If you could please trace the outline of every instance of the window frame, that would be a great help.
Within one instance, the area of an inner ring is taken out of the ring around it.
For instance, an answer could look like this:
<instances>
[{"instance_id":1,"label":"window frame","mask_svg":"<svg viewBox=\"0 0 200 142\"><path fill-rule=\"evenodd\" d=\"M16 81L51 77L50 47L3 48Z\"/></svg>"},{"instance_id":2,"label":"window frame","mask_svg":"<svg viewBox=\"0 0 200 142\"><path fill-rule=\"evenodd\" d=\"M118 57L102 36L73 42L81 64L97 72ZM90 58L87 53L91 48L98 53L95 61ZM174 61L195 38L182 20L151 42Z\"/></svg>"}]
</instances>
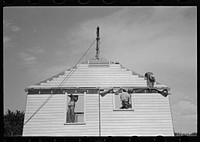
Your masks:
<instances>
[{"instance_id":1,"label":"window frame","mask_svg":"<svg viewBox=\"0 0 200 142\"><path fill-rule=\"evenodd\" d=\"M83 114L84 119L83 117L84 121L82 122L68 123L67 122L67 117L68 105L69 99L68 98L68 94L66 91L65 96L65 107L64 111L65 109L64 114L64 125L86 125L86 101L85 96L86 98L86 92L82 93L73 93L73 95L83 96L84 106L84 116Z\"/></svg>"},{"instance_id":2,"label":"window frame","mask_svg":"<svg viewBox=\"0 0 200 142\"><path fill-rule=\"evenodd\" d=\"M133 103L134 105L133 100L133 95L131 92L131 98L130 96L131 100L131 109L116 109L115 102L115 94L114 92L112 96L113 104L113 111L134 111ZM116 95L120 97L120 93L119 95Z\"/></svg>"}]
</instances>

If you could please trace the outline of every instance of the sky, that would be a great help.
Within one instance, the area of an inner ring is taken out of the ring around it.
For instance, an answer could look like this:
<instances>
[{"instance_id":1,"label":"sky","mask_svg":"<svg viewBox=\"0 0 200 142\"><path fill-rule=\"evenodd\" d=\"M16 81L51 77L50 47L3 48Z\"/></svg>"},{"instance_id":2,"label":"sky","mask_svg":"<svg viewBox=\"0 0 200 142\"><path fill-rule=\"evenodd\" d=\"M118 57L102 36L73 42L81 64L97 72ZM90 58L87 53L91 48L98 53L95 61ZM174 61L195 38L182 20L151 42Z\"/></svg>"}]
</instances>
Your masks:
<instances>
[{"instance_id":1,"label":"sky","mask_svg":"<svg viewBox=\"0 0 200 142\"><path fill-rule=\"evenodd\" d=\"M96 27L100 26L100 56L114 62L118 61L124 67L142 75L149 71L153 72L156 77L156 81L168 86L171 88L171 93L170 98L173 121L175 132L184 132L186 133L197 132L197 7L80 7L4 7L3 12L3 53L4 85L4 114L7 109L14 111L17 110L25 111L26 99L26 93L24 89L32 85L74 66L82 55L96 38ZM95 45L85 57L82 62L95 57Z\"/></svg>"}]
</instances>

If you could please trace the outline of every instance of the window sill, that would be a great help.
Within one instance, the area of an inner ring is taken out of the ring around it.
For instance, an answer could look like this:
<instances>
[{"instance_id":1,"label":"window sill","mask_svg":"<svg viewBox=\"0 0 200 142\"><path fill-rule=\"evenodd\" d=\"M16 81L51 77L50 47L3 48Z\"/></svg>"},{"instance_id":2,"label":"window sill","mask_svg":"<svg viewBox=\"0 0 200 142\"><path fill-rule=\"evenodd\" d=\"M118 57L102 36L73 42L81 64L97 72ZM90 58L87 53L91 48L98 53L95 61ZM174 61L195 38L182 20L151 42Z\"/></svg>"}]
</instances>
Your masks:
<instances>
[{"instance_id":1,"label":"window sill","mask_svg":"<svg viewBox=\"0 0 200 142\"><path fill-rule=\"evenodd\" d=\"M64 125L86 125L86 123L82 122L78 122L80 123L64 123Z\"/></svg>"},{"instance_id":2,"label":"window sill","mask_svg":"<svg viewBox=\"0 0 200 142\"><path fill-rule=\"evenodd\" d=\"M134 111L134 109L113 109L113 111Z\"/></svg>"}]
</instances>

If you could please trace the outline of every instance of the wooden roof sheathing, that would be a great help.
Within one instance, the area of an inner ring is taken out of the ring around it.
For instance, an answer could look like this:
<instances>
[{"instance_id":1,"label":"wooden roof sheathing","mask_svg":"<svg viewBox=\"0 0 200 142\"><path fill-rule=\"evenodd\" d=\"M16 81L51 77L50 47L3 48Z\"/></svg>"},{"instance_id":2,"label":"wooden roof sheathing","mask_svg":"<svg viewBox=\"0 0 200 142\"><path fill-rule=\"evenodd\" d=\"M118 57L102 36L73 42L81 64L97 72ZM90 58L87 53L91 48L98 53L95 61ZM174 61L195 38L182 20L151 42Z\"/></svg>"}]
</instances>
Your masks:
<instances>
[{"instance_id":1,"label":"wooden roof sheathing","mask_svg":"<svg viewBox=\"0 0 200 142\"><path fill-rule=\"evenodd\" d=\"M120 64L118 63L114 63L109 61L99 60L92 59L77 65L76 67L67 70L59 74L39 83L34 85L29 86L27 89L46 89L60 87L58 88L85 87L107 88L112 87L147 87L147 84L145 79L141 75L137 74L132 71L125 68ZM159 83L155 83L155 87L158 88L165 88L168 87Z\"/></svg>"}]
</instances>

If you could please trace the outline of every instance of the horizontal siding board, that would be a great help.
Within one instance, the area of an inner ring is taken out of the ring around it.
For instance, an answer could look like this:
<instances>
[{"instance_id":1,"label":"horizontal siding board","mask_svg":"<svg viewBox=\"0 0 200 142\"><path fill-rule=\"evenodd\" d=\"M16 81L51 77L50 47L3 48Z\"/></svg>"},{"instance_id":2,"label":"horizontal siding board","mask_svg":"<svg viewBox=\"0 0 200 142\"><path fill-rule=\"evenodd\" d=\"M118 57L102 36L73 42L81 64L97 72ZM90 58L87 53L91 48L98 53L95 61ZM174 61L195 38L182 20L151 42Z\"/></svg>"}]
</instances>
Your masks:
<instances>
[{"instance_id":1,"label":"horizontal siding board","mask_svg":"<svg viewBox=\"0 0 200 142\"><path fill-rule=\"evenodd\" d=\"M121 130L119 131L126 131L124 132L129 131L140 130L144 130L155 131L159 132L163 130L163 131L168 130L172 129L170 128L172 127L166 127L152 126L140 126L142 127L138 126L129 126L125 127L115 126L115 125L111 128L114 129L117 131ZM102 130L105 131L107 131L105 126ZM110 127L107 127L107 129L110 129ZM112 130L113 132L115 131L113 130Z\"/></svg>"},{"instance_id":2,"label":"horizontal siding board","mask_svg":"<svg viewBox=\"0 0 200 142\"><path fill-rule=\"evenodd\" d=\"M110 125L106 125L103 127L102 128L106 129L104 128L118 127L120 130L120 128L124 128L125 129L130 128L135 129L133 128L140 127L141 125L141 129L143 127L153 128L151 127L161 127L159 128L164 127L171 128L171 125L168 125L171 123L161 122L163 123L159 122L161 123L156 122L158 123L154 123L144 122L146 123L142 122L137 122L139 124L133 124L136 123L136 122L131 122L131 121L128 123L122 123L118 121L108 121L106 122L110 122L114 123ZM118 124L113 124L116 123L121 123L120 125ZM164 124L163 126L160 124Z\"/></svg>"},{"instance_id":3,"label":"horizontal siding board","mask_svg":"<svg viewBox=\"0 0 200 142\"><path fill-rule=\"evenodd\" d=\"M133 134L140 136L159 136L157 135L169 136L171 135L170 128L169 130L163 129L165 130L151 130L151 133L149 132L150 130L148 129L142 129L144 130L138 129L134 129L136 130L128 130L124 132L122 131L124 130L120 131L112 131L112 132L108 130L108 131L105 130L103 134L105 136L110 136L108 135L113 136L113 135L120 136L125 136L123 135L129 136L133 136Z\"/></svg>"},{"instance_id":4,"label":"horizontal siding board","mask_svg":"<svg viewBox=\"0 0 200 142\"><path fill-rule=\"evenodd\" d=\"M101 134L103 135L107 135L109 133L111 135L115 135L113 134L117 135L124 134L122 135L127 135L131 136L131 134L136 133L139 135L144 135L145 133L148 137L148 135L159 136L155 134L166 135L170 136L171 134L170 129L147 129L149 128L144 129L146 128L142 129L139 128L137 129L132 130L134 129L126 129L128 130L122 129L121 131L117 131L114 127L112 131L106 130L102 130L105 131Z\"/></svg>"},{"instance_id":5,"label":"horizontal siding board","mask_svg":"<svg viewBox=\"0 0 200 142\"><path fill-rule=\"evenodd\" d=\"M59 117L49 118L52 116L50 115L45 115L47 116L43 115L45 116L37 115L39 116L34 116L30 121L38 122L36 121L40 122L44 122L48 123L49 121L53 122L51 121L58 122L59 123L61 119L61 122L65 123L63 121L63 115ZM48 121L47 119L48 117Z\"/></svg>"},{"instance_id":6,"label":"horizontal siding board","mask_svg":"<svg viewBox=\"0 0 200 142\"><path fill-rule=\"evenodd\" d=\"M102 83L104 82L109 83L113 83L113 81L120 81L120 83L136 83L134 84L138 83L138 84L142 83L146 83L146 81L144 80L136 80L129 78L130 79L122 78L124 79L117 78L119 79L112 78L114 79L110 78L107 78L106 80L102 78L87 78L87 80L84 79L86 78L80 78L82 79L77 78L77 79L72 78L70 79L69 80L70 83L75 83L79 82L84 83L94 83L92 82L97 83ZM57 81L53 81L55 80L52 81L47 83L43 83L46 84L59 84L61 80Z\"/></svg>"},{"instance_id":7,"label":"horizontal siding board","mask_svg":"<svg viewBox=\"0 0 200 142\"><path fill-rule=\"evenodd\" d=\"M87 127L83 125L72 125L74 126L70 125L63 125L65 124L61 125L60 126L59 128L56 124L52 124L52 126L50 125L48 126L52 129L50 129L47 127L42 127L30 126L33 128L29 129L30 131L33 130L49 130L47 129L51 130L49 131L57 129L61 129L61 130L65 127L66 130L69 129L72 131L75 130L79 130L85 128L83 127Z\"/></svg>"},{"instance_id":8,"label":"horizontal siding board","mask_svg":"<svg viewBox=\"0 0 200 142\"><path fill-rule=\"evenodd\" d=\"M80 85L78 84L82 85L80 84L89 85L93 85L93 87L96 83L98 86L101 85L108 84L112 86L113 85L117 85L115 84L120 85L128 85L132 86L139 85L146 85L146 82L136 82L132 81L128 82L120 82L122 81L118 82L116 81L114 84L112 80L112 82L102 81L95 81L81 82L77 82L73 81L75 82L70 81L72 82L67 82L63 83L62 87L66 85L72 84L73 85ZM61 84L58 82L59 83L55 82L51 82L53 83L41 83L42 86L51 86L56 85L54 86L58 85L57 86Z\"/></svg>"},{"instance_id":9,"label":"horizontal siding board","mask_svg":"<svg viewBox=\"0 0 200 142\"><path fill-rule=\"evenodd\" d=\"M141 123L142 122L146 123L149 121L142 121L143 120L147 120L148 119L154 121L155 120L160 121L158 120L163 120L170 119L170 117L169 116L165 117L167 116L158 116L160 115L151 117L149 116L144 119L142 119L142 116L138 117L135 117L135 119L128 119L130 118L126 119L126 117L121 118L117 118L115 119L114 117L109 119L106 119L102 118L102 121L106 121L104 122L109 121L125 121L126 123L133 122L135 121L133 120L141 119ZM128 115L127 117L129 117Z\"/></svg>"},{"instance_id":10,"label":"horizontal siding board","mask_svg":"<svg viewBox=\"0 0 200 142\"><path fill-rule=\"evenodd\" d=\"M57 102L53 101L54 102L47 102L46 104L44 100L42 103L41 101L41 104L45 103L45 106L43 107L55 108L55 109L58 107L54 107L56 106L60 107L63 107L61 106L65 105L66 102L62 101ZM39 103L36 102L31 102L27 104L27 107L36 108L38 107L34 105ZM53 105L52 104L56 105L55 106L51 106Z\"/></svg>"},{"instance_id":11,"label":"horizontal siding board","mask_svg":"<svg viewBox=\"0 0 200 142\"><path fill-rule=\"evenodd\" d=\"M171 127L171 121L165 120L157 120L151 119L147 121L140 120L142 121L134 120L130 120L130 121L126 123L121 123L125 125L136 126L144 126L142 125L146 126L148 123L148 126L156 125L160 125L161 123L166 125L167 126L166 127ZM120 123L124 120L104 120L104 123L101 124L103 124L106 123L104 124L109 123ZM118 124L113 125L116 126L118 126ZM165 127L165 126L163 126L161 127ZM120 125L121 127L121 124Z\"/></svg>"},{"instance_id":12,"label":"horizontal siding board","mask_svg":"<svg viewBox=\"0 0 200 142\"><path fill-rule=\"evenodd\" d=\"M113 124L107 125L105 125L105 127L109 127L110 125L115 126L121 126L123 127L128 124L130 126L141 126L139 125L143 126L147 126L148 128L148 124L150 126L155 125L159 125L160 127L164 127L166 126L167 127L171 125L163 125L163 126L159 124L167 124L171 123L170 121L166 120L161 120L163 121L159 120L153 120L155 119L151 120L153 119L147 120L148 119L144 120L145 119L141 120L135 120L123 121L123 118L122 120L118 120L112 119L114 120L103 120L102 124L105 124L109 122L113 122ZM114 123L115 121L116 123L116 124Z\"/></svg>"},{"instance_id":13,"label":"horizontal siding board","mask_svg":"<svg viewBox=\"0 0 200 142\"><path fill-rule=\"evenodd\" d=\"M86 76L76 76L70 77L70 80L77 81L89 81L93 80L94 81L96 79L103 80L112 81L110 80L114 81L116 80L129 81L144 82L145 82L147 81L142 78L134 77L128 75L126 76L118 76L117 80L116 77L117 76L108 75L110 76L105 76L107 77L106 79L101 77L93 76L88 76L90 77ZM63 78L55 78L50 81L46 81L49 82L59 82L64 80L64 76Z\"/></svg>"},{"instance_id":14,"label":"horizontal siding board","mask_svg":"<svg viewBox=\"0 0 200 142\"><path fill-rule=\"evenodd\" d=\"M144 112L142 113L146 112L150 112L154 111L159 112L169 112L168 108L166 107L167 108L163 108L151 107L153 108L145 107L139 107L141 108L137 107L133 107L133 110L136 112ZM146 110L146 111L145 112L145 110Z\"/></svg>"},{"instance_id":15,"label":"horizontal siding board","mask_svg":"<svg viewBox=\"0 0 200 142\"><path fill-rule=\"evenodd\" d=\"M79 73L75 73L74 72L73 77L76 76L82 77L83 76L88 76L89 75L91 77L98 77L103 76L110 77L108 76L115 77L117 76L122 77L128 77L126 76L135 77L130 73L128 75L126 72L126 74L122 72L119 73L115 72L117 73L108 73L108 72L99 74L91 72L92 73L88 72L86 73L81 73L77 74ZM59 78L64 78L68 75L63 75L65 76L59 76ZM136 79L138 77L136 76L135 76Z\"/></svg>"},{"instance_id":16,"label":"horizontal siding board","mask_svg":"<svg viewBox=\"0 0 200 142\"><path fill-rule=\"evenodd\" d=\"M152 114L146 115L137 115L133 116L129 115L122 114L124 115L119 116L121 115L112 115L112 117L106 118L108 117L103 117L102 120L108 120L106 119L110 120L114 120L112 119L117 120L125 120L123 121L128 120L135 120L139 119L143 120L144 118L144 120L149 119L157 119L158 120L163 119L161 120L165 119L163 120L168 119L171 117L168 115L157 115L149 116ZM106 116L108 114L105 113L103 114L102 115L102 116Z\"/></svg>"},{"instance_id":17,"label":"horizontal siding board","mask_svg":"<svg viewBox=\"0 0 200 142\"><path fill-rule=\"evenodd\" d=\"M117 79L119 79L126 80L124 79L139 81L139 80L141 81L145 81L145 79L143 78L139 78L139 77L128 74L129 75L125 74L121 75L119 74L115 75L113 74L106 74L105 76L109 78L105 78L106 80L111 79L116 79L116 76L118 75L120 77L118 78ZM100 77L102 76L95 76L94 74L89 76L78 75L74 75L69 78L72 79L79 79L77 78L83 79L87 79L85 80L90 79L94 79L98 78L99 79L104 79ZM67 76L63 77L65 76L62 77L54 78L51 80L48 81L61 81Z\"/></svg>"},{"instance_id":18,"label":"horizontal siding board","mask_svg":"<svg viewBox=\"0 0 200 142\"><path fill-rule=\"evenodd\" d=\"M152 129L146 128L142 129L138 127L139 128L131 129L123 129L120 131L118 129L114 128L113 129L112 131L108 131L110 130L108 129L103 130L103 135L106 135L106 133L110 133L111 135L115 133L116 134L120 134L120 132L122 132L125 134L130 134L135 133L143 135L141 134L145 133L149 135L156 134L154 133L159 134L157 133L161 134L165 133L166 135L168 132L168 136L170 133L171 135L170 128L168 129L164 128L166 129Z\"/></svg>"},{"instance_id":19,"label":"horizontal siding board","mask_svg":"<svg viewBox=\"0 0 200 142\"><path fill-rule=\"evenodd\" d=\"M39 111L38 113L49 113L49 112L56 113L60 113L62 110L62 113L65 107L55 108L57 109L53 108L43 107L41 109L38 105L38 107L31 107L27 108L29 109L29 112L34 112L40 108L40 110ZM46 109L47 108L50 110L46 111Z\"/></svg>"},{"instance_id":20,"label":"horizontal siding board","mask_svg":"<svg viewBox=\"0 0 200 142\"><path fill-rule=\"evenodd\" d=\"M44 119L42 118L48 119L46 121L50 120L51 119L59 119L64 118L63 115L64 117L64 113L63 112L59 113L52 113L51 115L50 111L48 115L47 113L45 114L41 113L37 113L31 118L33 119L37 119L35 118L40 119ZM32 115L31 113L29 116Z\"/></svg>"},{"instance_id":21,"label":"horizontal siding board","mask_svg":"<svg viewBox=\"0 0 200 142\"><path fill-rule=\"evenodd\" d=\"M29 98L34 98L34 101L48 98L50 95L52 95L54 98L55 99L50 101L59 100L60 100L59 96L64 96L64 94L41 94L40 96L34 96L36 95L40 95L38 94L33 95L35 94L31 95L29 95Z\"/></svg>"},{"instance_id":22,"label":"horizontal siding board","mask_svg":"<svg viewBox=\"0 0 200 142\"><path fill-rule=\"evenodd\" d=\"M37 116L42 117L49 117L49 116L52 117L52 115L55 116L51 119L56 118L60 117L64 115L63 111L61 112L56 112L52 113L50 112L40 113L36 113L32 119L35 117L39 117ZM27 117L32 115L36 112L34 111L33 110L31 114L31 112L26 114L27 116ZM48 118L50 119L52 118L50 118Z\"/></svg>"},{"instance_id":23,"label":"horizontal siding board","mask_svg":"<svg viewBox=\"0 0 200 142\"><path fill-rule=\"evenodd\" d=\"M117 135L124 134L122 135L132 136L133 133L134 135L134 133L140 136L158 136L157 134L170 136L171 135L172 135L171 129L161 129L163 130L157 129L151 129L153 130L147 129L143 129L138 128L138 129L131 130L133 129L131 129L119 131L119 129L117 132L117 129L113 129L112 131L108 130L103 130L102 135L106 136L107 135Z\"/></svg>"},{"instance_id":24,"label":"horizontal siding board","mask_svg":"<svg viewBox=\"0 0 200 142\"><path fill-rule=\"evenodd\" d=\"M150 118L154 119L158 118L159 119L165 119L163 118L169 119L170 117L168 113L168 115L166 114L156 114L154 115L149 113L149 114L144 115L146 114L138 114L137 116L137 114L133 116L134 115L130 115L122 114L120 115L114 114L111 115L113 116L108 118L112 119L111 118L118 120L119 119L120 120L124 119L128 121L128 120L139 119L143 117L146 119L152 119ZM102 113L102 115L107 115L107 113ZM130 118L127 118L128 117Z\"/></svg>"},{"instance_id":25,"label":"horizontal siding board","mask_svg":"<svg viewBox=\"0 0 200 142\"><path fill-rule=\"evenodd\" d=\"M40 99L42 100L33 98L35 100L31 101L26 101L31 104L32 103L42 103L40 104L45 103L43 102L47 103L44 105L48 105L50 103L54 103L58 105L61 104L59 105L64 104L65 104L65 101L64 100L60 100L59 98L59 100L54 98L57 96L55 94L53 98L52 96L50 99L49 98L47 102L45 102L47 99ZM40 95L38 96L42 96L44 95ZM64 97L63 96L63 98L64 98Z\"/></svg>"},{"instance_id":26,"label":"horizontal siding board","mask_svg":"<svg viewBox=\"0 0 200 142\"><path fill-rule=\"evenodd\" d=\"M61 103L47 102L49 103L44 104L43 108L44 106L44 108L47 107L51 109L55 109L55 110L63 107L63 104L65 106L66 101L64 104L63 102ZM30 103L26 106L33 109L38 108L41 106L37 106L37 103ZM40 103L41 105L44 103ZM54 107L57 106L59 107ZM53 104L53 105L52 106L52 104Z\"/></svg>"}]
</instances>

